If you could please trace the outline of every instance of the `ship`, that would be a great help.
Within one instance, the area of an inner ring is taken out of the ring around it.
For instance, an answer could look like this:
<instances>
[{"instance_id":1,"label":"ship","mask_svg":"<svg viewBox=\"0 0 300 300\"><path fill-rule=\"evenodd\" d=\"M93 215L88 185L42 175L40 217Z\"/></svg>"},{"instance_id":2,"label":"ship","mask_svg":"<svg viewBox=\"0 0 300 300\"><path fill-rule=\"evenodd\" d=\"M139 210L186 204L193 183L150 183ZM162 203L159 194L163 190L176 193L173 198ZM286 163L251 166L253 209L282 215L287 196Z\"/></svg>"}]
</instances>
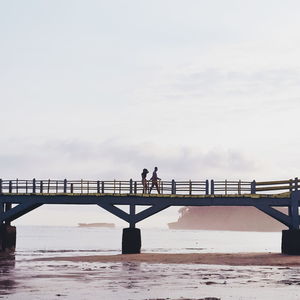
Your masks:
<instances>
[{"instance_id":1,"label":"ship","mask_svg":"<svg viewBox=\"0 0 300 300\"><path fill-rule=\"evenodd\" d=\"M253 207L188 207L181 207L179 211L180 214L178 220L175 222L168 223L169 229L205 230L214 230L239 231L275 232L280 231L288 228L286 226L274 219ZM277 209L283 213L287 213L283 208Z\"/></svg>"},{"instance_id":2,"label":"ship","mask_svg":"<svg viewBox=\"0 0 300 300\"><path fill-rule=\"evenodd\" d=\"M81 227L98 227L111 228L115 228L115 224L113 223L78 223L78 226Z\"/></svg>"}]
</instances>

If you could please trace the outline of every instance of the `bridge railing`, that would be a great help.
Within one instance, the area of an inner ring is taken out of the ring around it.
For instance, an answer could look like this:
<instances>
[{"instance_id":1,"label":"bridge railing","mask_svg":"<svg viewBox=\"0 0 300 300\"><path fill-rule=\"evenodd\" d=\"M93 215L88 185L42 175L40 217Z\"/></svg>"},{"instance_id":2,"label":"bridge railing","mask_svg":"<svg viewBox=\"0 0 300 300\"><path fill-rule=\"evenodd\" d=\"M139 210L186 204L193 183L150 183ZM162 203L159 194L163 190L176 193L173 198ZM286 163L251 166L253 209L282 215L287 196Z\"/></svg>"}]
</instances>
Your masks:
<instances>
[{"instance_id":1,"label":"bridge railing","mask_svg":"<svg viewBox=\"0 0 300 300\"><path fill-rule=\"evenodd\" d=\"M240 181L232 181L228 180L222 181L217 181L211 180L211 184L210 186L212 195L217 194L226 194L224 195L233 194L250 194L251 192L251 182L244 181L238 180Z\"/></svg>"},{"instance_id":2,"label":"bridge railing","mask_svg":"<svg viewBox=\"0 0 300 300\"><path fill-rule=\"evenodd\" d=\"M259 182L253 181L252 185L254 189L254 193L261 192L272 192L277 191L286 192L290 192L299 190L300 184L298 177L295 177L297 178L287 180L271 181L263 181Z\"/></svg>"},{"instance_id":3,"label":"bridge railing","mask_svg":"<svg viewBox=\"0 0 300 300\"><path fill-rule=\"evenodd\" d=\"M0 193L19 194L57 194L61 193L78 194L141 194L144 192L142 182L139 180L120 181L114 180L109 181L93 180L49 180L39 180L35 179L29 180L23 180L19 179L13 180L6 180L0 179ZM158 182L161 195L162 194L193 195L209 195L252 194L259 193L290 192L298 190L300 185L298 178L293 179L276 181L264 181L259 182L253 181L234 181L226 180L222 181L218 180L204 181L177 181L173 180L169 181L160 181ZM148 193L151 186L151 181L149 181L146 193ZM156 194L157 190L154 186L152 193Z\"/></svg>"},{"instance_id":4,"label":"bridge railing","mask_svg":"<svg viewBox=\"0 0 300 300\"><path fill-rule=\"evenodd\" d=\"M66 180L68 179L60 180L39 180L35 179L29 180L22 180L18 179L14 180L4 180L0 179L0 193L19 194L57 194L61 193L78 194L142 194L144 190L141 180L118 181L116 180L107 181L75 180ZM174 180L170 181L158 181L159 189L161 194L181 194L194 195L209 194L209 185L208 180L204 181L177 181ZM152 184L149 180L146 193L149 193ZM152 193L157 193L156 187L153 187Z\"/></svg>"}]
</instances>

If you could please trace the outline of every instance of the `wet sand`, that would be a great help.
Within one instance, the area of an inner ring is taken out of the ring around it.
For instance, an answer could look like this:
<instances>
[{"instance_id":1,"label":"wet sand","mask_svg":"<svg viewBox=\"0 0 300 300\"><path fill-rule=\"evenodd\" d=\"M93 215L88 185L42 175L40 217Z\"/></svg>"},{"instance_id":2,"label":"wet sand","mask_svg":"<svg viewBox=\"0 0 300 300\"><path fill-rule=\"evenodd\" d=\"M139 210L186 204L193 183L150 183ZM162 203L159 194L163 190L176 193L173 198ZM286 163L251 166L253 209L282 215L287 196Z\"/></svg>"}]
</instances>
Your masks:
<instances>
[{"instance_id":1,"label":"wet sand","mask_svg":"<svg viewBox=\"0 0 300 300\"><path fill-rule=\"evenodd\" d=\"M299 272L300 256L289 256L276 253L261 253L215 254L211 253L203 254L170 254L144 253L131 255L106 255L55 257L29 259L25 258L0 257L0 298L12 300L49 299L56 299L60 297L73 300L94 299L96 294L99 299L117 300L121 299L144 300L167 299L171 300L188 299L220 299L225 300L238 299L249 300L268 299L279 300L283 299L300 300L300 276Z\"/></svg>"},{"instance_id":2,"label":"wet sand","mask_svg":"<svg viewBox=\"0 0 300 300\"><path fill-rule=\"evenodd\" d=\"M180 254L143 253L141 254L113 255L74 256L72 257L55 257L34 259L37 261L62 261L100 263L134 262L169 264L194 264L217 265L244 266L288 266L293 267L300 266L300 256L285 255L278 253L232 253L228 254L220 253L202 253Z\"/></svg>"}]
</instances>

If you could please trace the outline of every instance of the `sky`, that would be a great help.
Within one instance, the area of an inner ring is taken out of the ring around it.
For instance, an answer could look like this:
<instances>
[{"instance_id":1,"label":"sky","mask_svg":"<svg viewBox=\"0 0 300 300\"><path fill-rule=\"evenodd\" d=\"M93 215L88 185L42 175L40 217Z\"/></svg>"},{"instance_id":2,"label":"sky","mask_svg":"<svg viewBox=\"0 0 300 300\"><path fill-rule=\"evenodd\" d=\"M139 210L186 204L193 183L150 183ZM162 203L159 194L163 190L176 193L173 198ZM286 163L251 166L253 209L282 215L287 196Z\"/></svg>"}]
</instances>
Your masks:
<instances>
[{"instance_id":1,"label":"sky","mask_svg":"<svg viewBox=\"0 0 300 300\"><path fill-rule=\"evenodd\" d=\"M48 0L4 1L0 2L0 94L1 116L0 155L1 179L63 179L120 180L139 179L143 167L151 170L157 165L161 179L202 180L208 179L257 180L290 179L298 176L300 142L297 133L300 105L300 36L299 1L259 0L246 1L230 0L190 0L112 1L90 0ZM58 225L75 225L79 222L114 222L123 226L127 224L96 207L56 207L44 206L17 220L15 224ZM142 222L141 226L164 225L178 218L177 208L171 208Z\"/></svg>"}]
</instances>

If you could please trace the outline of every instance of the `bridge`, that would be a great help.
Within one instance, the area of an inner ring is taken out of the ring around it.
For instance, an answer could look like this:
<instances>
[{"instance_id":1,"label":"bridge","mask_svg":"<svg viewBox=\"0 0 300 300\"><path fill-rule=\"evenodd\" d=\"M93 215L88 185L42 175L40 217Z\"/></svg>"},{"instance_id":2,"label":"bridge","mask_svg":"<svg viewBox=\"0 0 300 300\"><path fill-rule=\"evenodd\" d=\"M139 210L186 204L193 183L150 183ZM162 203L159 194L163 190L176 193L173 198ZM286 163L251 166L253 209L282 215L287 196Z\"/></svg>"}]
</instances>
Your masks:
<instances>
[{"instance_id":1,"label":"bridge","mask_svg":"<svg viewBox=\"0 0 300 300\"><path fill-rule=\"evenodd\" d=\"M16 228L10 223L31 211L43 205L97 205L128 223L128 228L123 228L122 245L122 253L140 253L141 245L141 234L140 229L136 228L136 224L143 220L172 206L249 206L254 207L285 225L288 229L282 231L281 249L284 254L300 255L300 225L299 208L300 194L298 178L286 180L258 182L254 181L232 181L228 180L220 181L213 180L193 181L159 181L160 194L144 191L141 181L134 180L122 181L113 180L109 181L71 180L40 180L36 179L26 180L10 180L0 179L0 251L9 251L14 250L16 243ZM137 212L136 206L143 206L144 210ZM286 208L287 214L277 209L282 207Z\"/></svg>"}]
</instances>

